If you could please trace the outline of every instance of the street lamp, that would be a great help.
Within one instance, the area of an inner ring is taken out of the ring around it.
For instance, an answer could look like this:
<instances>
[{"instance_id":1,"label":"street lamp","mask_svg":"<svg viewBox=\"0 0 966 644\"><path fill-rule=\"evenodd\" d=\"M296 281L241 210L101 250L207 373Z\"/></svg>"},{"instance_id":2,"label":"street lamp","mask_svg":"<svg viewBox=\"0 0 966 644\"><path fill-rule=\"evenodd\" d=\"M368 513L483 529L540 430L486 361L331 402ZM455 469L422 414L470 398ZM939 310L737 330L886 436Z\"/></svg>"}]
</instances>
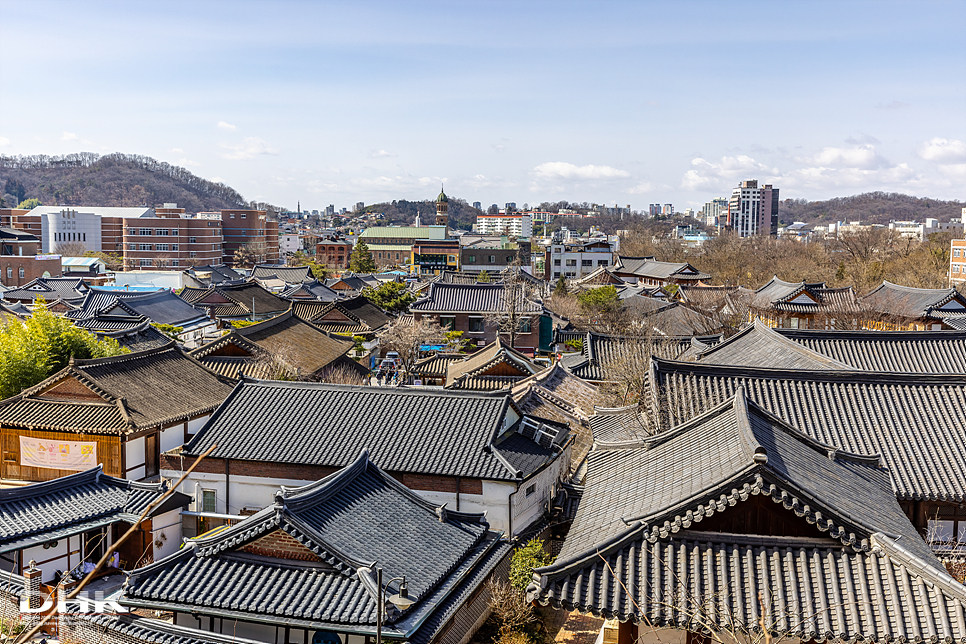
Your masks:
<instances>
[{"instance_id":1,"label":"street lamp","mask_svg":"<svg viewBox=\"0 0 966 644\"><path fill-rule=\"evenodd\" d=\"M405 576L394 578L388 581L384 590L382 581L383 575L383 569L379 566L376 570L377 594L378 599L377 604L377 627L376 644L382 644L382 628L385 606L387 600L401 611L405 610L416 602L408 597L408 587L406 581ZM396 581L400 581L399 593L386 597L386 592L390 584Z\"/></svg>"}]
</instances>

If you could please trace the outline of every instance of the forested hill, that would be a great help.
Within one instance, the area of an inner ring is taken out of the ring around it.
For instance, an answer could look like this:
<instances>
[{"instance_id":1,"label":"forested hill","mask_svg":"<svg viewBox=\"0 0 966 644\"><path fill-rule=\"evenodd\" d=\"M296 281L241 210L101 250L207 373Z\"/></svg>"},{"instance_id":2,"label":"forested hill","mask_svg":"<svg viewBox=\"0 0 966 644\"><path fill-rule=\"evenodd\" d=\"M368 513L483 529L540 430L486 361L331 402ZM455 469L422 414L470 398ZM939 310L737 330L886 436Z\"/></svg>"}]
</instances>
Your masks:
<instances>
[{"instance_id":1,"label":"forested hill","mask_svg":"<svg viewBox=\"0 0 966 644\"><path fill-rule=\"evenodd\" d=\"M36 198L45 205L98 206L131 207L169 203L176 203L190 213L230 208L259 207L263 209L269 204L253 204L229 186L200 178L187 170L146 156L116 153L104 156L91 153L78 153L60 157L42 155L20 156L0 156L0 186L6 207L14 207L24 199Z\"/></svg>"},{"instance_id":2,"label":"forested hill","mask_svg":"<svg viewBox=\"0 0 966 644\"><path fill-rule=\"evenodd\" d=\"M797 221L808 223L827 223L855 221L886 224L890 221L916 220L921 221L926 218L935 218L943 222L960 217L966 203L957 201L944 201L895 193L874 192L845 197L835 198L823 201L807 201L803 199L790 199L782 201L779 208L779 219L787 225Z\"/></svg>"},{"instance_id":3,"label":"forested hill","mask_svg":"<svg viewBox=\"0 0 966 644\"><path fill-rule=\"evenodd\" d=\"M395 200L391 202L374 204L364 207L365 212L384 214L387 223L414 224L418 210L422 225L432 225L435 221L436 211L435 202L431 200L417 201ZM451 197L448 206L448 221L451 228L470 230L476 221L476 217L483 212L468 204L467 200Z\"/></svg>"}]
</instances>

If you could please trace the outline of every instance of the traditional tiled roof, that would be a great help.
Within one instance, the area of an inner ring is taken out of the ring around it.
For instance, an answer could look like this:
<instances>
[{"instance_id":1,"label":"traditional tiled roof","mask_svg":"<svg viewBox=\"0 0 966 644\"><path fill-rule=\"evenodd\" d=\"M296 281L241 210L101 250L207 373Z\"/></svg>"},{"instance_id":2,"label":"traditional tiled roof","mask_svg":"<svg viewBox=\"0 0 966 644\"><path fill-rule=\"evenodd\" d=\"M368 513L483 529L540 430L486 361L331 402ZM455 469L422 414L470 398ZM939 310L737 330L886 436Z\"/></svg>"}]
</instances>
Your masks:
<instances>
[{"instance_id":1,"label":"traditional tiled roof","mask_svg":"<svg viewBox=\"0 0 966 644\"><path fill-rule=\"evenodd\" d=\"M493 344L465 357L459 361L452 361L447 364L445 388L484 391L488 390L507 389L514 383L532 375L542 369L498 338Z\"/></svg>"},{"instance_id":2,"label":"traditional tiled roof","mask_svg":"<svg viewBox=\"0 0 966 644\"><path fill-rule=\"evenodd\" d=\"M733 286L679 285L676 295L683 302L696 308L706 311L721 311L726 304L728 295L735 292L738 287Z\"/></svg>"},{"instance_id":3,"label":"traditional tiled roof","mask_svg":"<svg viewBox=\"0 0 966 644\"><path fill-rule=\"evenodd\" d=\"M17 395L0 402L0 421L4 426L28 429L118 434L180 422L212 411L231 393L231 380L217 375L186 355L172 341L160 348L117 356L90 360L78 360L51 377ZM67 387L62 395L57 388L62 384ZM77 381L76 387L64 383L69 380Z\"/></svg>"},{"instance_id":4,"label":"traditional tiled roof","mask_svg":"<svg viewBox=\"0 0 966 644\"><path fill-rule=\"evenodd\" d=\"M293 310L296 315L330 333L369 333L381 330L391 322L391 318L380 308L361 296L357 296L346 299L342 299L325 304L313 302L304 302L294 301Z\"/></svg>"},{"instance_id":5,"label":"traditional tiled roof","mask_svg":"<svg viewBox=\"0 0 966 644\"><path fill-rule=\"evenodd\" d=\"M847 365L852 369L874 371L892 371L914 373L966 373L966 333L959 331L816 331L807 330L775 329L771 331L807 349Z\"/></svg>"},{"instance_id":6,"label":"traditional tiled roof","mask_svg":"<svg viewBox=\"0 0 966 644\"><path fill-rule=\"evenodd\" d=\"M75 625L80 621L85 621L97 628L104 641L130 641L149 644L264 644L238 637L233 634L226 635L174 624L166 621L141 617L134 613L123 614L105 613L89 613L87 614L70 614L71 623Z\"/></svg>"},{"instance_id":7,"label":"traditional tiled roof","mask_svg":"<svg viewBox=\"0 0 966 644\"><path fill-rule=\"evenodd\" d=\"M668 302L654 298L637 296L623 300L623 305L625 309L634 315L639 316L639 324L645 329L662 338L667 337L681 338L714 333L721 330L721 323L707 316L702 312L690 308L678 302Z\"/></svg>"},{"instance_id":8,"label":"traditional tiled roof","mask_svg":"<svg viewBox=\"0 0 966 644\"><path fill-rule=\"evenodd\" d=\"M570 341L579 341L581 347L579 352L563 354L560 360L561 365L575 375L585 380L595 382L603 382L608 380L606 370L609 365L620 360L638 361L642 360L646 361L652 352L665 357L676 357L689 345L691 337L663 337L650 333L640 336L624 336L576 331L556 330L553 341L558 344L564 344Z\"/></svg>"},{"instance_id":9,"label":"traditional tiled roof","mask_svg":"<svg viewBox=\"0 0 966 644\"><path fill-rule=\"evenodd\" d=\"M208 324L208 319L204 311L192 306L168 289L145 293L100 290L93 287L86 297L80 311L73 313L70 317L81 319L102 314L123 314L145 317L156 323L184 327L189 327Z\"/></svg>"},{"instance_id":10,"label":"traditional tiled roof","mask_svg":"<svg viewBox=\"0 0 966 644\"><path fill-rule=\"evenodd\" d=\"M255 358L259 355L277 355L279 359L306 374L315 374L342 358L354 345L351 341L331 337L313 325L297 317L290 310L271 319L240 329L233 329L227 334L193 350L189 354L217 372L235 376L241 371L251 376L257 375L247 371L244 364L250 361L243 358L240 362L235 352L227 352L227 346L231 345ZM230 370L225 369L225 363L235 366Z\"/></svg>"},{"instance_id":11,"label":"traditional tiled roof","mask_svg":"<svg viewBox=\"0 0 966 644\"><path fill-rule=\"evenodd\" d=\"M460 361L466 358L466 354L440 353L436 353L415 362L411 371L415 374L427 378L442 379L446 378L448 364L455 361Z\"/></svg>"},{"instance_id":12,"label":"traditional tiled roof","mask_svg":"<svg viewBox=\"0 0 966 644\"><path fill-rule=\"evenodd\" d=\"M939 317L937 313L944 310L953 311L966 311L966 298L955 289L928 289L909 287L883 281L883 283L860 300L863 306L881 314L898 316L906 318Z\"/></svg>"},{"instance_id":13,"label":"traditional tiled roof","mask_svg":"<svg viewBox=\"0 0 966 644\"><path fill-rule=\"evenodd\" d=\"M363 274L345 273L341 277L326 279L324 284L328 287L338 291L348 291L357 295L361 293L364 288L369 287L377 288L381 284L380 280L371 274Z\"/></svg>"},{"instance_id":14,"label":"traditional tiled roof","mask_svg":"<svg viewBox=\"0 0 966 644\"><path fill-rule=\"evenodd\" d=\"M618 256L616 263L611 269L614 273L623 274L630 274L641 277L664 280L682 280L697 281L710 279L710 275L702 272L686 262L665 262L657 261L652 257L634 257Z\"/></svg>"},{"instance_id":15,"label":"traditional tiled roof","mask_svg":"<svg viewBox=\"0 0 966 644\"><path fill-rule=\"evenodd\" d=\"M888 472L880 468L877 458L849 454L814 441L746 399L739 388L733 398L667 434L631 443L602 447L591 454L586 484L574 522L556 563L537 570L527 596L546 604L660 627L681 628L703 634L756 632L760 612L759 593L767 611L765 626L773 633L809 640L889 642L932 634L939 641L959 641L966 637L966 589L949 576L910 523L891 492ZM771 505L789 528L776 528L767 533L719 531L746 503Z\"/></svg>"},{"instance_id":16,"label":"traditional tiled roof","mask_svg":"<svg viewBox=\"0 0 966 644\"><path fill-rule=\"evenodd\" d=\"M646 398L662 420L661 430L676 426L734 394L742 386L748 397L815 439L849 451L869 454L880 453L891 473L896 495L903 500L966 500L966 429L960 421L962 408L966 407L966 375L884 373L837 370L809 371L711 365L653 359Z\"/></svg>"},{"instance_id":17,"label":"traditional tiled roof","mask_svg":"<svg viewBox=\"0 0 966 644\"><path fill-rule=\"evenodd\" d=\"M244 275L225 265L206 265L204 266L197 266L189 269L184 272L190 274L197 279L198 274L207 272L211 275L205 280L208 285L236 281L244 279Z\"/></svg>"},{"instance_id":18,"label":"traditional tiled roof","mask_svg":"<svg viewBox=\"0 0 966 644\"><path fill-rule=\"evenodd\" d=\"M79 303L90 287L80 278L71 278L57 277L45 278L37 278L22 286L5 291L2 296L9 301L35 300L42 297L49 303L56 300L60 300L75 304Z\"/></svg>"},{"instance_id":19,"label":"traditional tiled roof","mask_svg":"<svg viewBox=\"0 0 966 644\"><path fill-rule=\"evenodd\" d=\"M854 366L839 361L812 350L783 336L757 319L752 325L727 340L708 349L698 355L697 359L703 363L738 366L765 367L777 369L836 370L854 370Z\"/></svg>"},{"instance_id":20,"label":"traditional tiled roof","mask_svg":"<svg viewBox=\"0 0 966 644\"><path fill-rule=\"evenodd\" d=\"M167 490L167 483L142 483L116 478L103 474L101 465L96 468L58 478L47 482L0 490L0 553L13 551L82 532L119 521L133 523L144 510ZM155 509L156 513L186 504L189 500L185 495L177 493L172 503Z\"/></svg>"},{"instance_id":21,"label":"traditional tiled roof","mask_svg":"<svg viewBox=\"0 0 966 644\"><path fill-rule=\"evenodd\" d=\"M618 408L595 407L593 416L589 417L589 423L592 430L594 442L613 443L642 440L652 434L648 425L642 417L638 403Z\"/></svg>"},{"instance_id":22,"label":"traditional tiled roof","mask_svg":"<svg viewBox=\"0 0 966 644\"><path fill-rule=\"evenodd\" d=\"M159 348L170 343L171 338L152 326L150 320L144 317L116 316L102 315L74 321L76 326L92 331L100 338L113 338L122 346L133 352L142 351Z\"/></svg>"},{"instance_id":23,"label":"traditional tiled roof","mask_svg":"<svg viewBox=\"0 0 966 644\"><path fill-rule=\"evenodd\" d=\"M339 299L339 294L335 291L327 287L324 282L317 280L305 282L299 284L295 284L279 293L279 297L290 300L310 300L327 303Z\"/></svg>"},{"instance_id":24,"label":"traditional tiled roof","mask_svg":"<svg viewBox=\"0 0 966 644\"><path fill-rule=\"evenodd\" d=\"M409 307L413 312L428 313L498 313L508 310L506 290L504 283L492 283L468 285L433 282L422 297ZM518 306L519 312L529 314L540 313L543 309L541 304L524 297L523 289L517 289L517 298L522 301Z\"/></svg>"},{"instance_id":25,"label":"traditional tiled roof","mask_svg":"<svg viewBox=\"0 0 966 644\"><path fill-rule=\"evenodd\" d=\"M300 382L246 381L242 381L209 422L185 447L185 455L198 455L213 444L219 445L212 456L219 458L342 467L351 462L360 449L372 449L374 463L389 471L513 481L531 474L508 463L502 442L522 436L511 429L507 435L503 423L511 404L510 397L479 393L350 386ZM533 445L546 458L556 458L558 448ZM272 435L272 441L264 441L266 435Z\"/></svg>"},{"instance_id":26,"label":"traditional tiled roof","mask_svg":"<svg viewBox=\"0 0 966 644\"><path fill-rule=\"evenodd\" d=\"M132 573L120 601L122 605L197 613L278 625L370 635L376 631L376 564L382 568L385 581L405 575L413 605L403 613L393 610L384 617L383 636L419 642L418 629L438 612L450 608L449 600L464 593L464 583L473 578L477 592L489 572L507 556L510 546L487 527L482 515L461 513L436 506L409 490L377 467L363 450L349 465L329 477L300 488L281 488L273 505L215 535L188 541L181 551ZM298 560L262 555L258 541L273 534L288 538L303 550Z\"/></svg>"},{"instance_id":27,"label":"traditional tiled roof","mask_svg":"<svg viewBox=\"0 0 966 644\"><path fill-rule=\"evenodd\" d=\"M5 318L26 319L32 316L31 310L19 302L10 303L0 301L0 318Z\"/></svg>"},{"instance_id":28,"label":"traditional tiled roof","mask_svg":"<svg viewBox=\"0 0 966 644\"><path fill-rule=\"evenodd\" d=\"M569 372L557 362L552 366L512 385L511 394L517 407L524 414L563 423L567 423L574 438L571 457L572 465L578 467L589 451L593 441L587 423L588 418L593 411L598 392L595 386Z\"/></svg>"},{"instance_id":29,"label":"traditional tiled roof","mask_svg":"<svg viewBox=\"0 0 966 644\"><path fill-rule=\"evenodd\" d=\"M216 317L245 317L253 314L262 316L272 313L278 313L286 310L290 307L290 303L267 290L254 280L238 284L222 284L204 289L185 288L178 294L180 298L196 307L213 308Z\"/></svg>"},{"instance_id":30,"label":"traditional tiled roof","mask_svg":"<svg viewBox=\"0 0 966 644\"><path fill-rule=\"evenodd\" d=\"M786 282L774 276L768 283L753 292L739 288L737 293L732 294L731 298L746 298L751 307L762 310L771 310L785 312L813 312L823 309L832 309L840 311L855 311L859 308L853 287L835 288L827 288L824 283Z\"/></svg>"},{"instance_id":31,"label":"traditional tiled roof","mask_svg":"<svg viewBox=\"0 0 966 644\"><path fill-rule=\"evenodd\" d=\"M309 266L303 266L297 267L281 265L255 265L250 276L257 280L277 279L288 284L298 284L308 281L313 281L314 277Z\"/></svg>"}]
</instances>

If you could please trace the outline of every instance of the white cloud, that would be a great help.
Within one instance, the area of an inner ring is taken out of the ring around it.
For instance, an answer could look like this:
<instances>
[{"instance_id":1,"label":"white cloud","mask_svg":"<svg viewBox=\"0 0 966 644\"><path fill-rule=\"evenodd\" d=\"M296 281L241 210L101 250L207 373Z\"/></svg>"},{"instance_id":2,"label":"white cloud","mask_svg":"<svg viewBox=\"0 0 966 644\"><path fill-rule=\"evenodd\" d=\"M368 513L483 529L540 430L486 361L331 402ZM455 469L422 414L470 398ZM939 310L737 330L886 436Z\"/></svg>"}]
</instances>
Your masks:
<instances>
[{"instance_id":1,"label":"white cloud","mask_svg":"<svg viewBox=\"0 0 966 644\"><path fill-rule=\"evenodd\" d=\"M173 148L169 151L172 153L176 154L180 154L184 152L183 149L179 148Z\"/></svg>"},{"instance_id":2,"label":"white cloud","mask_svg":"<svg viewBox=\"0 0 966 644\"><path fill-rule=\"evenodd\" d=\"M9 138L0 136L0 147L10 146L11 142Z\"/></svg>"},{"instance_id":3,"label":"white cloud","mask_svg":"<svg viewBox=\"0 0 966 644\"><path fill-rule=\"evenodd\" d=\"M565 162L546 162L535 167L532 172L537 178L554 180L558 179L581 180L616 179L631 177L628 172L608 166L589 165L579 166Z\"/></svg>"},{"instance_id":4,"label":"white cloud","mask_svg":"<svg viewBox=\"0 0 966 644\"><path fill-rule=\"evenodd\" d=\"M186 158L182 158L178 160L177 165L184 167L199 167L202 165L195 161Z\"/></svg>"},{"instance_id":5,"label":"white cloud","mask_svg":"<svg viewBox=\"0 0 966 644\"><path fill-rule=\"evenodd\" d=\"M645 194L653 191L654 189L653 185L649 182L642 182L628 190L628 193L633 194Z\"/></svg>"},{"instance_id":6,"label":"white cloud","mask_svg":"<svg viewBox=\"0 0 966 644\"><path fill-rule=\"evenodd\" d=\"M63 131L61 138L62 141L74 141L79 140L78 136L74 133Z\"/></svg>"},{"instance_id":7,"label":"white cloud","mask_svg":"<svg viewBox=\"0 0 966 644\"><path fill-rule=\"evenodd\" d=\"M506 150L506 146L502 144L491 144L491 147L497 152L501 153L505 151Z\"/></svg>"},{"instance_id":8,"label":"white cloud","mask_svg":"<svg viewBox=\"0 0 966 644\"><path fill-rule=\"evenodd\" d=\"M224 121L220 121L216 124L218 128L229 131L236 131L237 127Z\"/></svg>"},{"instance_id":9,"label":"white cloud","mask_svg":"<svg viewBox=\"0 0 966 644\"><path fill-rule=\"evenodd\" d=\"M724 156L716 163L711 162L699 157L692 160L692 169L687 171L682 180L682 187L691 190L707 189L712 190L721 190L739 180L752 178L756 176L777 174L777 170L769 167L746 155Z\"/></svg>"},{"instance_id":10,"label":"white cloud","mask_svg":"<svg viewBox=\"0 0 966 644\"><path fill-rule=\"evenodd\" d=\"M240 144L234 145L223 145L223 147L230 151L222 155L225 158L231 160L248 160L260 155L273 155L278 154L277 150L270 147L264 140L259 137L246 137Z\"/></svg>"},{"instance_id":11,"label":"white cloud","mask_svg":"<svg viewBox=\"0 0 966 644\"><path fill-rule=\"evenodd\" d=\"M389 152L385 150L374 150L369 153L370 158L387 158L396 157L397 155Z\"/></svg>"},{"instance_id":12,"label":"white cloud","mask_svg":"<svg viewBox=\"0 0 966 644\"><path fill-rule=\"evenodd\" d=\"M854 168L868 170L878 169L891 166L889 162L878 154L874 146L869 144L849 148L827 147L812 157L811 162L820 167L847 168Z\"/></svg>"},{"instance_id":13,"label":"white cloud","mask_svg":"<svg viewBox=\"0 0 966 644\"><path fill-rule=\"evenodd\" d=\"M919 150L919 156L926 160L944 164L951 164L966 162L966 143L959 140L951 140L938 137L934 137L928 141L924 142Z\"/></svg>"}]
</instances>

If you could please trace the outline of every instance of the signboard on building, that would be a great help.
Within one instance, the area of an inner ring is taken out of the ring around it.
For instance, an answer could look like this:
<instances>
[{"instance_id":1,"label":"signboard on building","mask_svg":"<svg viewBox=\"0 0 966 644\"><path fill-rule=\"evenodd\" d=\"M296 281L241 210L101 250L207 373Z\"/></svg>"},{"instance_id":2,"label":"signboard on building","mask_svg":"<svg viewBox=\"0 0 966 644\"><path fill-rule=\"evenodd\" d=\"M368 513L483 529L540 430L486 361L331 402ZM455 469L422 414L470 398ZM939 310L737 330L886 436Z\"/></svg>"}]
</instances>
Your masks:
<instances>
[{"instance_id":1,"label":"signboard on building","mask_svg":"<svg viewBox=\"0 0 966 644\"><path fill-rule=\"evenodd\" d=\"M97 442L86 442L64 441L34 438L20 436L21 465L42 468L65 470L84 470L91 469L97 466Z\"/></svg>"}]
</instances>

